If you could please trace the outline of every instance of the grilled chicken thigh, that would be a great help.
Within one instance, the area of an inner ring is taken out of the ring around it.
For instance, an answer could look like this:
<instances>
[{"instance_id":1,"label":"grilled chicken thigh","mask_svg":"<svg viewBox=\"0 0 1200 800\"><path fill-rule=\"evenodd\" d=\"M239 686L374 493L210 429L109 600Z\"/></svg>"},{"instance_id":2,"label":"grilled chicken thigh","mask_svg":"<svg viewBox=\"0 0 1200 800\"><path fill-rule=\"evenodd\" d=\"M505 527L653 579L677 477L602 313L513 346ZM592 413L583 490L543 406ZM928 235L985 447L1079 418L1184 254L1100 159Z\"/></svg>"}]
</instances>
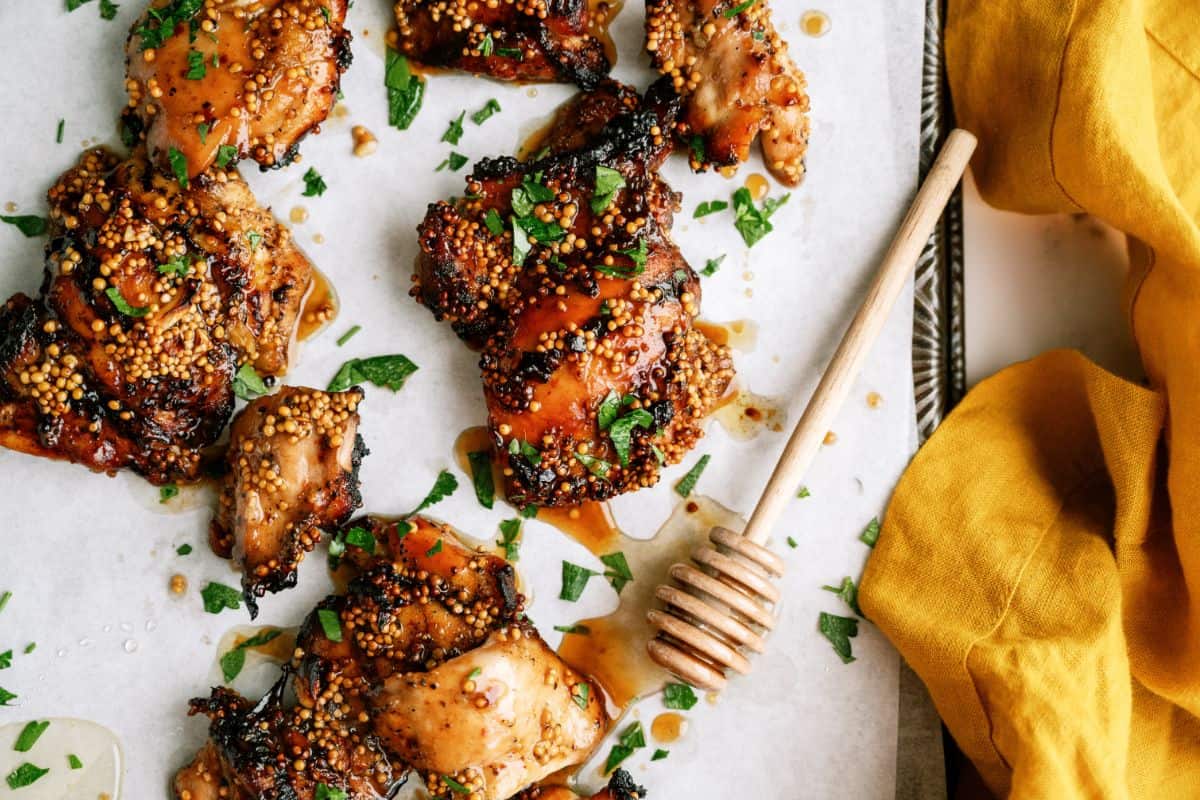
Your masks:
<instances>
[{"instance_id":1,"label":"grilled chicken thigh","mask_svg":"<svg viewBox=\"0 0 1200 800\"><path fill-rule=\"evenodd\" d=\"M587 0L497 0L485 3L474 0L398 0L395 5L398 51L420 64L458 69L502 80L553 82L573 82L589 90L608 74L611 64L604 44L596 34L604 28L615 9L608 1L592 4Z\"/></svg>"},{"instance_id":2,"label":"grilled chicken thigh","mask_svg":"<svg viewBox=\"0 0 1200 800\"><path fill-rule=\"evenodd\" d=\"M522 163L510 158L483 159L468 179L464 200L432 204L419 230L421 247L412 294L470 345L479 349L492 439L505 471L508 499L520 505L564 506L604 498L656 483L662 465L677 463L702 435L701 423L724 393L734 373L729 354L692 325L700 306L700 281L669 236L678 197L655 172L669 150L673 97L660 86L653 88L644 109L634 94L608 83L591 98L576 102L574 110L597 134L588 136L568 118L546 137L554 149L539 160Z\"/></svg>"},{"instance_id":3,"label":"grilled chicken thigh","mask_svg":"<svg viewBox=\"0 0 1200 800\"><path fill-rule=\"evenodd\" d=\"M211 741L175 779L177 799L185 788L201 799L194 786L236 787L246 797L284 796L308 799L318 782L347 791L352 798L373 797L409 769L417 770L435 798L473 800L503 800L564 767L581 763L604 735L608 722L598 690L557 658L523 617L524 597L516 591L514 569L501 558L463 546L449 527L421 518L393 521L367 517L344 528L345 558L356 574L344 595L327 597L303 624L291 665L298 704L286 710L278 689L255 708L226 689L215 689L210 699L193 701L193 710L211 717Z\"/></svg>"},{"instance_id":4,"label":"grilled chicken thigh","mask_svg":"<svg viewBox=\"0 0 1200 800\"><path fill-rule=\"evenodd\" d=\"M670 78L676 92L684 99L683 111L675 127L676 135L690 148L692 169L700 170L715 167L728 176L747 158L754 139L760 136L766 166L777 179L789 186L796 186L804 176L809 127L805 77L788 56L787 46L773 27L768 0L647 0L646 16L647 48L656 69Z\"/></svg>"},{"instance_id":5,"label":"grilled chicken thigh","mask_svg":"<svg viewBox=\"0 0 1200 800\"><path fill-rule=\"evenodd\" d=\"M129 467L156 483L195 480L200 474L202 449L215 442L233 410L232 377L240 364L251 363L261 374L279 374L287 369L298 312L311 282L312 266L292 243L288 232L260 207L236 171L212 170L190 181L186 188L152 169L142 149L125 161L100 148L86 153L49 191L50 232L42 297L36 301L20 294L8 300L0 314L0 444L37 455L65 458L104 472Z\"/></svg>"},{"instance_id":6,"label":"grilled chicken thigh","mask_svg":"<svg viewBox=\"0 0 1200 800\"><path fill-rule=\"evenodd\" d=\"M299 142L307 133L318 130L335 102L341 74L350 63L350 33L344 28L347 0L157 0L133 27L126 46L128 106L124 121L132 132L143 134L152 159L167 173L195 177L215 163L221 166L247 156L266 168L286 165L295 159Z\"/></svg>"},{"instance_id":7,"label":"grilled chicken thigh","mask_svg":"<svg viewBox=\"0 0 1200 800\"><path fill-rule=\"evenodd\" d=\"M323 531L333 531L361 505L357 470L366 451L358 429L358 408L364 393L357 388L333 394L314 389L286 386L276 393L253 400L234 420L226 458L228 471L223 481L218 510L210 535L215 552L241 562L245 600L253 618L257 613L257 598L295 585L298 565L320 539Z\"/></svg>"}]
</instances>

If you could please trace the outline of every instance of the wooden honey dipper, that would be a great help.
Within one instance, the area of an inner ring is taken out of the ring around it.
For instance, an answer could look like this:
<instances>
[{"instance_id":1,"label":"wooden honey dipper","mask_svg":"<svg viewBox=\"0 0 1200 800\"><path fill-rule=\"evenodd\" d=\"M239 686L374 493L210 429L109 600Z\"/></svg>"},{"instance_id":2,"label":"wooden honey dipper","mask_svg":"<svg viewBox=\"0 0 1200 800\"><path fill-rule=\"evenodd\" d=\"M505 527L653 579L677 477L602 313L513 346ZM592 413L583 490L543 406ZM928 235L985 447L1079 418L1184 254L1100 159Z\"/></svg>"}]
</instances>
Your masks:
<instances>
[{"instance_id":1,"label":"wooden honey dipper","mask_svg":"<svg viewBox=\"0 0 1200 800\"><path fill-rule=\"evenodd\" d=\"M752 666L742 651L763 652L765 634L775 626L774 607L781 595L771 579L783 576L783 559L763 546L815 456L834 418L843 405L869 353L976 147L976 137L958 128L948 136L889 247L863 303L850 324L786 446L742 535L719 526L709 532L710 545L697 546L692 553L693 564L675 563L668 572L677 585L660 585L654 593L667 609L648 611L647 620L659 633L646 644L650 657L658 664L691 685L710 691L724 688L727 668L745 675Z\"/></svg>"}]
</instances>

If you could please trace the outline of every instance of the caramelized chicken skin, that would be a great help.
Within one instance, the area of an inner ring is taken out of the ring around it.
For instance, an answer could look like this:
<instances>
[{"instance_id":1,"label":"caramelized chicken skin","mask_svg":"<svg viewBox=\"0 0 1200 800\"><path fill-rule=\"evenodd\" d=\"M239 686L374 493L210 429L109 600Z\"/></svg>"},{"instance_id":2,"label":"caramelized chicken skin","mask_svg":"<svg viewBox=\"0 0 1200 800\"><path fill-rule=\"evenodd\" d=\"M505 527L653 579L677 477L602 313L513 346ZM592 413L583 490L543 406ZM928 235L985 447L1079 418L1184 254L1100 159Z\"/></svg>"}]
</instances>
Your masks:
<instances>
[{"instance_id":1,"label":"caramelized chicken skin","mask_svg":"<svg viewBox=\"0 0 1200 800\"><path fill-rule=\"evenodd\" d=\"M317 131L335 103L341 74L350 63L350 33L344 28L347 0L156 0L132 29L126 46L128 106L125 124L144 135L152 159L169 174L182 172L194 178L213 164L249 157L265 168L287 165L295 158L300 140L308 133Z\"/></svg>"},{"instance_id":2,"label":"caramelized chicken skin","mask_svg":"<svg viewBox=\"0 0 1200 800\"><path fill-rule=\"evenodd\" d=\"M316 780L347 790L352 798L370 797L410 768L418 771L435 797L474 800L503 800L563 767L581 763L604 735L608 722L598 690L560 661L523 617L524 599L515 589L515 572L502 558L463 546L449 527L418 517L395 521L367 517L348 523L344 559L355 573L345 594L327 597L302 625L291 666L298 703L291 709L284 708L279 688L255 708L228 690L216 689L210 699L193 701L193 711L211 716L210 741L193 762L176 776L176 798L195 787L229 785L253 798L273 796L264 787L286 788L307 799ZM282 759L286 744L294 755Z\"/></svg>"},{"instance_id":3,"label":"caramelized chicken skin","mask_svg":"<svg viewBox=\"0 0 1200 800\"><path fill-rule=\"evenodd\" d=\"M289 233L262 209L235 171L213 170L191 181L187 188L151 169L142 149L125 161L102 149L89 151L49 190L50 224L42 298L36 302L20 294L9 300L0 316L0 444L34 454L64 458L104 471L129 467L156 483L195 480L200 474L202 449L216 441L233 408L232 380L239 363L252 363L261 373L278 374L287 368L299 308L311 282L311 265L291 242Z\"/></svg>"},{"instance_id":4,"label":"caramelized chicken skin","mask_svg":"<svg viewBox=\"0 0 1200 800\"><path fill-rule=\"evenodd\" d=\"M655 483L662 465L677 463L702 435L701 422L721 397L734 374L728 350L711 342L692 324L700 305L700 283L669 235L678 198L655 172L670 149L671 95L656 86L642 110L628 91L611 83L573 107L598 134L589 137L577 128L548 134L547 141L560 148L581 145L526 164L507 158L481 160L467 182L466 200L432 205L419 229L421 250L412 294L472 346L479 349L492 438L505 469L508 499L522 505L562 506L608 497Z\"/></svg>"},{"instance_id":5,"label":"caramelized chicken skin","mask_svg":"<svg viewBox=\"0 0 1200 800\"><path fill-rule=\"evenodd\" d=\"M217 516L212 523L211 538L216 553L240 561L244 594L253 618L257 613L257 598L295 585L298 565L320 539L323 532L338 528L361 504L357 471L366 450L358 430L363 390L356 388L333 394L303 387L284 386L277 393L252 400L233 421Z\"/></svg>"},{"instance_id":6,"label":"caramelized chicken skin","mask_svg":"<svg viewBox=\"0 0 1200 800\"><path fill-rule=\"evenodd\" d=\"M611 65L603 43L593 32L603 28L614 9L606 1L592 5L586 0L498 0L486 3L469 0L399 0L395 4L398 51L421 64L458 69L503 80L554 82L573 82L589 90L608 74Z\"/></svg>"},{"instance_id":7,"label":"caramelized chicken skin","mask_svg":"<svg viewBox=\"0 0 1200 800\"><path fill-rule=\"evenodd\" d=\"M805 77L788 56L787 46L773 27L768 0L746 3L741 0L647 0L646 17L647 49L657 70L671 78L674 88L684 100L684 110L676 126L677 136L690 147L692 168L700 171L714 166L728 176L749 157L750 146L760 134L764 159L770 172L785 185L796 186L804 176L809 127Z\"/></svg>"}]
</instances>

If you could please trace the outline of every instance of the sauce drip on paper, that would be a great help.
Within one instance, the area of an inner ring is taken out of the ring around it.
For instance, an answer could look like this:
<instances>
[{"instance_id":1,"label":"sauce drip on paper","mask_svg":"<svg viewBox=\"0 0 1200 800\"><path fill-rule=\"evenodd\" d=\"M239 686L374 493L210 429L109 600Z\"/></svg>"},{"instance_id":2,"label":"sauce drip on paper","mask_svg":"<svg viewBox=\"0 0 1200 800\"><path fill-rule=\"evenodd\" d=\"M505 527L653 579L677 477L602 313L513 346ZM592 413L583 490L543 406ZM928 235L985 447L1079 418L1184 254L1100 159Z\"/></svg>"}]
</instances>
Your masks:
<instances>
[{"instance_id":1,"label":"sauce drip on paper","mask_svg":"<svg viewBox=\"0 0 1200 800\"><path fill-rule=\"evenodd\" d=\"M818 10L808 10L802 15L800 21L801 30L807 35L813 37L820 37L825 35L831 29L831 20L827 14Z\"/></svg>"},{"instance_id":2,"label":"sauce drip on paper","mask_svg":"<svg viewBox=\"0 0 1200 800\"><path fill-rule=\"evenodd\" d=\"M322 330L337 316L338 302L336 293L332 285L324 274L314 268L312 281L298 318L296 336L298 341L307 340Z\"/></svg>"},{"instance_id":3,"label":"sauce drip on paper","mask_svg":"<svg viewBox=\"0 0 1200 800\"><path fill-rule=\"evenodd\" d=\"M23 763L28 762L49 771L30 785L13 791L12 795L23 800L60 800L64 798L119 798L124 770L122 747L114 732L94 722L72 718L37 719L50 723L27 752L17 752L11 748L30 718L0 726L0 775L7 775ZM73 769L69 760L72 755L78 758L79 768Z\"/></svg>"}]
</instances>

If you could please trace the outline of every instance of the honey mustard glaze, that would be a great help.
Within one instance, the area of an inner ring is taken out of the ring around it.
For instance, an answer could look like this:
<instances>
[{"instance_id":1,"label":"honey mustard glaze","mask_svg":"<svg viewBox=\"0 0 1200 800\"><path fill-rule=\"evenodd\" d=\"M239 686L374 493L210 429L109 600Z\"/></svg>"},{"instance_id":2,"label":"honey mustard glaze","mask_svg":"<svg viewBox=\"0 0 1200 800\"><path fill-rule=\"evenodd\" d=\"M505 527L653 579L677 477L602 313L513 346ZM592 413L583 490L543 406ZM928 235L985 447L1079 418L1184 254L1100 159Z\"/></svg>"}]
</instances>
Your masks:
<instances>
[{"instance_id":1,"label":"honey mustard glaze","mask_svg":"<svg viewBox=\"0 0 1200 800\"><path fill-rule=\"evenodd\" d=\"M654 537L644 540L625 539L621 547L635 579L623 588L619 607L612 613L602 617L580 620L578 624L588 632L565 634L557 652L569 665L598 682L615 706L622 710L635 700L659 690L671 677L650 659L645 649L652 632L645 620L646 611L659 606L654 596L657 584L665 578L672 563L687 561L693 547L707 540L709 530L716 525L740 531L745 524L735 513L711 499L694 494L679 503Z\"/></svg>"},{"instance_id":2,"label":"honey mustard glaze","mask_svg":"<svg viewBox=\"0 0 1200 800\"><path fill-rule=\"evenodd\" d=\"M297 319L296 336L297 341L304 341L314 336L326 327L336 318L339 307L336 291L326 276L319 270L314 267L312 271L312 279Z\"/></svg>"}]
</instances>

